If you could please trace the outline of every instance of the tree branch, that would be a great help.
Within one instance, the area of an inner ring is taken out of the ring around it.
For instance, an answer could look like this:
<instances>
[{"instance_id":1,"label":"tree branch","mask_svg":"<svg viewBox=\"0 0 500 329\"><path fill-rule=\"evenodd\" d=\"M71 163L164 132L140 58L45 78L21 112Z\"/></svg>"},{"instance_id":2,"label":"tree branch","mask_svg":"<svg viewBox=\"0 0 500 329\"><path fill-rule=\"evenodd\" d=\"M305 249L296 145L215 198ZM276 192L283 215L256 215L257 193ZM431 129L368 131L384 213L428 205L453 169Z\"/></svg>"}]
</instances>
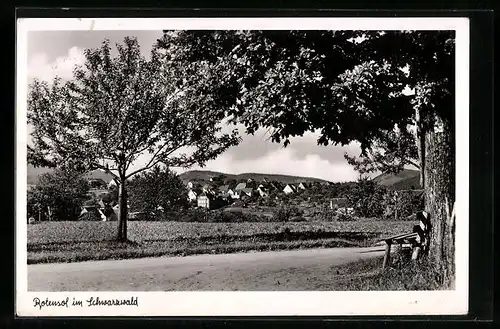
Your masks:
<instances>
[{"instance_id":1,"label":"tree branch","mask_svg":"<svg viewBox=\"0 0 500 329\"><path fill-rule=\"evenodd\" d=\"M419 169L420 169L420 165L415 162L411 160L407 160L408 163Z\"/></svg>"},{"instance_id":2,"label":"tree branch","mask_svg":"<svg viewBox=\"0 0 500 329\"><path fill-rule=\"evenodd\" d=\"M94 163L93 166L100 169L104 170L104 171L112 176L113 176L113 178L119 181L119 176L113 173L111 170L119 170L117 169L109 169L108 167L101 165L97 163Z\"/></svg>"},{"instance_id":3,"label":"tree branch","mask_svg":"<svg viewBox=\"0 0 500 329\"><path fill-rule=\"evenodd\" d=\"M136 174L149 169L153 167L161 161L161 159L157 159L158 156L168 143L169 142L166 142L157 150L150 160L145 166L141 168L136 170L130 174L126 175L125 179L127 179L135 175ZM188 146L184 143L176 146L174 146L163 154L163 156L167 156L184 146Z\"/></svg>"}]
</instances>

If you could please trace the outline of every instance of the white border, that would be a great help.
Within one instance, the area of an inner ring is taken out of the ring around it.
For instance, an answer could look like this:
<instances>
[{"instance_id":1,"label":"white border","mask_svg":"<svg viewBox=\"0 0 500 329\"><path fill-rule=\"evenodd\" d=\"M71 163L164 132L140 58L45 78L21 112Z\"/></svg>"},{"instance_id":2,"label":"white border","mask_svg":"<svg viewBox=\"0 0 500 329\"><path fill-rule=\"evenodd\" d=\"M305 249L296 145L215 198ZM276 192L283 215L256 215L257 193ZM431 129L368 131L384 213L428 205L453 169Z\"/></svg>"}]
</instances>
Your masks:
<instances>
[{"instance_id":1,"label":"white border","mask_svg":"<svg viewBox=\"0 0 500 329\"><path fill-rule=\"evenodd\" d=\"M17 19L17 91L16 141L17 145L16 162L16 267L16 315L21 316L212 316L314 315L323 316L348 315L431 315L466 314L468 310L468 256L469 149L469 23L468 18L294 18L130 18L126 19L114 18L79 19L66 18ZM456 291L406 292L168 292L164 293L148 292L67 292L39 293L27 292L26 212L26 113L27 67L27 41L28 31L107 30L158 30L160 34L163 29L293 29L314 30L319 29L342 30L456 30L456 128L461 133L456 135L456 214ZM68 296L84 300L90 296L98 296L102 299L139 296L139 307L63 308L56 310L50 308L34 309L32 301L34 297L64 298Z\"/></svg>"}]
</instances>

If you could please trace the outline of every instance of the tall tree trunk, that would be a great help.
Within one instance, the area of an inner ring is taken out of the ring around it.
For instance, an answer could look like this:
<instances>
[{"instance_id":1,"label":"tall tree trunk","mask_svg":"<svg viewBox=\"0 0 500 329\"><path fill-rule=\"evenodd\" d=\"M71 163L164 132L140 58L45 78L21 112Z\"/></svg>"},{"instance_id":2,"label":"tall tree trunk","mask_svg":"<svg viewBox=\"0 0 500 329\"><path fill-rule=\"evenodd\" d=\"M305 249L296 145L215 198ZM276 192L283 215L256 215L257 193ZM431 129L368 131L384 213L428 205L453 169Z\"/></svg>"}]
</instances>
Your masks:
<instances>
[{"instance_id":1,"label":"tall tree trunk","mask_svg":"<svg viewBox=\"0 0 500 329\"><path fill-rule=\"evenodd\" d=\"M425 180L426 152L425 145L426 141L425 140L426 136L424 129L423 124L420 113L418 109L416 109L415 116L415 137L417 146L417 150L419 159L420 171L420 184L421 188L425 188Z\"/></svg>"},{"instance_id":2,"label":"tall tree trunk","mask_svg":"<svg viewBox=\"0 0 500 329\"><path fill-rule=\"evenodd\" d=\"M441 277L441 283L446 287L452 288L454 284L455 264L454 259L455 233L454 218L450 214L455 201L455 157L454 128L451 123L442 121L438 117L434 129L427 129L425 136L425 178L424 182L425 198L425 209L430 217L430 223L431 227L429 248L428 253L429 259Z\"/></svg>"},{"instance_id":3,"label":"tall tree trunk","mask_svg":"<svg viewBox=\"0 0 500 329\"><path fill-rule=\"evenodd\" d=\"M118 230L117 239L120 241L127 241L127 219L128 215L127 200L126 185L124 177L120 182L119 189L119 197L118 195L119 203L118 226Z\"/></svg>"}]
</instances>

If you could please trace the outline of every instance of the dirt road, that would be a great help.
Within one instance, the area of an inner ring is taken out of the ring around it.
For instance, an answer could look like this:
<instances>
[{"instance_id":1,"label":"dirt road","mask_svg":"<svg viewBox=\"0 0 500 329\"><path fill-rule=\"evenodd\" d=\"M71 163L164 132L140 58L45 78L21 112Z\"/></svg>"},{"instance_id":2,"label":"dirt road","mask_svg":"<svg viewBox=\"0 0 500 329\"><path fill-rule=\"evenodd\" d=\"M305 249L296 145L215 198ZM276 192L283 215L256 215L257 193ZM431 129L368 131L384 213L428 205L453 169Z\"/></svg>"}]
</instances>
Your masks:
<instances>
[{"instance_id":1,"label":"dirt road","mask_svg":"<svg viewBox=\"0 0 500 329\"><path fill-rule=\"evenodd\" d=\"M28 291L201 291L244 290L248 291L305 290L330 290L332 280L335 280L334 267L354 261L383 255L383 247L372 247L370 248L342 248L301 250L270 252L258 252L180 257L145 258L141 259L97 261L76 263L40 264L28 266Z\"/></svg>"}]
</instances>

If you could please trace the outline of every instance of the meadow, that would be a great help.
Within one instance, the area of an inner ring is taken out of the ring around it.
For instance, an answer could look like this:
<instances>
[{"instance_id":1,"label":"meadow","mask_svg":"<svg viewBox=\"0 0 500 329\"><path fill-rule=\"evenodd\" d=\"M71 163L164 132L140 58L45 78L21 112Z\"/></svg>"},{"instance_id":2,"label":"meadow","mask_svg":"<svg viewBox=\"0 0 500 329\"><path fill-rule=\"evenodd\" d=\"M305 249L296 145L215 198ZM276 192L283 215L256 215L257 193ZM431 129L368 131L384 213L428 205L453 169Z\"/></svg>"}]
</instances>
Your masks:
<instances>
[{"instance_id":1,"label":"meadow","mask_svg":"<svg viewBox=\"0 0 500 329\"><path fill-rule=\"evenodd\" d=\"M27 239L28 263L69 262L91 260L136 258L145 257L184 255L210 253L229 253L233 252L277 250L305 248L366 246L374 244L384 236L407 232L410 228L411 223L403 221L389 221L360 220L345 222L289 222L283 223L267 222L211 223L189 222L158 222L130 221L128 224L129 242L121 243L114 241L115 233L117 229L117 222L94 222L90 221L68 222L42 222L28 226Z\"/></svg>"}]
</instances>

